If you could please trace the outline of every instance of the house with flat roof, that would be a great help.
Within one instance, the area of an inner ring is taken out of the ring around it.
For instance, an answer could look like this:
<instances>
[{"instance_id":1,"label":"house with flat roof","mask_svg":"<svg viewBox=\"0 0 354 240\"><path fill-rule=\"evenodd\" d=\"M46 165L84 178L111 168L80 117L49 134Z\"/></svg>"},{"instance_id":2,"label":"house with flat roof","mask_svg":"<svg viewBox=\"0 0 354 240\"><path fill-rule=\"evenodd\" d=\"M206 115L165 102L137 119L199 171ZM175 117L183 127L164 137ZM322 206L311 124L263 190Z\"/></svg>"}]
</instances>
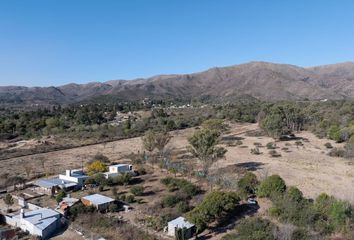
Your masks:
<instances>
[{"instance_id":1,"label":"house with flat roof","mask_svg":"<svg viewBox=\"0 0 354 240\"><path fill-rule=\"evenodd\" d=\"M42 208L26 212L22 208L20 213L16 215L6 215L5 218L7 224L16 227L20 228L24 231L28 232L32 235L38 236L43 239L47 239L55 232L61 228L60 214L52 209L46 208Z\"/></svg>"},{"instance_id":2,"label":"house with flat roof","mask_svg":"<svg viewBox=\"0 0 354 240\"><path fill-rule=\"evenodd\" d=\"M86 175L85 174L82 169L76 169L74 170L66 170L65 174L61 174L59 175L59 179L71 182L77 183L80 187L84 186L84 182L90 177Z\"/></svg>"},{"instance_id":3,"label":"house with flat roof","mask_svg":"<svg viewBox=\"0 0 354 240\"><path fill-rule=\"evenodd\" d=\"M117 176L121 174L128 173L134 175L134 173L132 165L128 164L115 164L117 165L113 165L109 166L109 171L104 173L104 174L106 178L113 177Z\"/></svg>"},{"instance_id":4,"label":"house with flat roof","mask_svg":"<svg viewBox=\"0 0 354 240\"><path fill-rule=\"evenodd\" d=\"M168 223L168 230L167 235L174 237L176 237L177 232L178 230L182 230L182 234L184 235L184 239L187 239L192 238L196 231L195 225L186 220L184 217L179 217L169 222Z\"/></svg>"},{"instance_id":5,"label":"house with flat roof","mask_svg":"<svg viewBox=\"0 0 354 240\"><path fill-rule=\"evenodd\" d=\"M66 174L60 174L57 178L47 179L42 179L35 181L34 185L35 185L40 188L38 189L42 192L53 195L60 189L62 189L66 191L75 190L82 188L86 179L90 177L86 176L82 170L66 170Z\"/></svg>"},{"instance_id":6,"label":"house with flat roof","mask_svg":"<svg viewBox=\"0 0 354 240\"><path fill-rule=\"evenodd\" d=\"M94 195L89 195L81 198L81 202L86 206L93 206L99 211L106 211L109 207L109 206L115 202L115 200L109 197L99 194L92 194Z\"/></svg>"}]
</instances>

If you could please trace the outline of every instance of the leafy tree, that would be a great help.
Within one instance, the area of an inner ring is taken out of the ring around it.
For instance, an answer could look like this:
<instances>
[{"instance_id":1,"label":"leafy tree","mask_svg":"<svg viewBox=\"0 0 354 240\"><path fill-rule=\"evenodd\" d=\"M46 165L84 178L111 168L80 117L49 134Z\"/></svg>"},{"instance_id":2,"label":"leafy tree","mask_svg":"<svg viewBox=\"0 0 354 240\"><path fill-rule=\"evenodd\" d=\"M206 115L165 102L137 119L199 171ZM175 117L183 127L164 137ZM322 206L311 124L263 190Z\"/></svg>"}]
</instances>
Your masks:
<instances>
[{"instance_id":1,"label":"leafy tree","mask_svg":"<svg viewBox=\"0 0 354 240\"><path fill-rule=\"evenodd\" d=\"M278 175L273 175L268 177L263 181L262 181L257 190L257 195L260 197L272 197L273 194L280 194L286 191L286 185L283 179Z\"/></svg>"},{"instance_id":2,"label":"leafy tree","mask_svg":"<svg viewBox=\"0 0 354 240\"><path fill-rule=\"evenodd\" d=\"M142 138L143 145L146 150L150 152L152 152L155 148L156 147L155 142L155 133L151 130L147 130L149 131L146 131L144 136Z\"/></svg>"},{"instance_id":3,"label":"leafy tree","mask_svg":"<svg viewBox=\"0 0 354 240\"><path fill-rule=\"evenodd\" d=\"M251 172L247 172L238 182L238 187L242 195L246 196L251 194L255 194L257 186L258 186L259 182L255 174Z\"/></svg>"},{"instance_id":4,"label":"leafy tree","mask_svg":"<svg viewBox=\"0 0 354 240\"><path fill-rule=\"evenodd\" d=\"M154 139L154 144L155 146L158 150L160 154L160 156L161 158L166 145L168 144L171 138L171 135L167 132L159 132L155 134Z\"/></svg>"},{"instance_id":5,"label":"leafy tree","mask_svg":"<svg viewBox=\"0 0 354 240\"><path fill-rule=\"evenodd\" d=\"M333 140L337 142L339 142L341 138L340 129L337 125L332 125L329 129L328 133L328 137Z\"/></svg>"},{"instance_id":6,"label":"leafy tree","mask_svg":"<svg viewBox=\"0 0 354 240\"><path fill-rule=\"evenodd\" d=\"M187 213L187 217L190 221L196 225L198 232L202 231L206 228L212 223L220 220L228 214L235 209L240 200L239 196L234 192L224 192L214 191L206 195L201 203L196 206L193 210Z\"/></svg>"},{"instance_id":7,"label":"leafy tree","mask_svg":"<svg viewBox=\"0 0 354 240\"><path fill-rule=\"evenodd\" d=\"M270 114L265 117L260 124L261 128L262 128L266 131L268 135L276 139L287 132L285 128L284 120L282 116L278 113L272 113L274 114Z\"/></svg>"},{"instance_id":8,"label":"leafy tree","mask_svg":"<svg viewBox=\"0 0 354 240\"><path fill-rule=\"evenodd\" d=\"M216 146L219 141L220 132L213 130L207 129L203 129L194 133L194 135L188 139L191 146L190 150L195 156L199 158L203 165L203 170L206 176L208 173L209 169L214 162L224 156L226 152L226 149Z\"/></svg>"},{"instance_id":9,"label":"leafy tree","mask_svg":"<svg viewBox=\"0 0 354 240\"><path fill-rule=\"evenodd\" d=\"M87 165L88 176L89 175L91 176L97 173L101 173L107 171L107 167L106 166L103 162L97 160Z\"/></svg>"}]
</instances>

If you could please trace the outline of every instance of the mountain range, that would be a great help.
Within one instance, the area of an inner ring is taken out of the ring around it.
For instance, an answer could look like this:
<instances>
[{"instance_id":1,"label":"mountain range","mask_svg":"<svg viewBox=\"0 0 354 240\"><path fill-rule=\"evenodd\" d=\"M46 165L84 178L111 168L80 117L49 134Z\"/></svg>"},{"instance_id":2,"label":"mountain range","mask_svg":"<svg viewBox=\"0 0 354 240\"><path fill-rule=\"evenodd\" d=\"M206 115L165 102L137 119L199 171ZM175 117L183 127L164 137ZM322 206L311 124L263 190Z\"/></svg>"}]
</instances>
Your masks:
<instances>
[{"instance_id":1,"label":"mountain range","mask_svg":"<svg viewBox=\"0 0 354 240\"><path fill-rule=\"evenodd\" d=\"M301 100L340 99L354 99L354 62L349 62L305 68L293 65L264 62L251 62L243 64L224 67L215 67L202 72L189 74L159 75L145 79L125 80L113 80L105 82L93 82L85 84L70 84L54 87L0 86L0 104L67 104L83 102L110 97L119 100L138 100L148 97L153 99L172 98L189 99L195 97L238 97L247 96L261 100L275 101L280 100Z\"/></svg>"}]
</instances>

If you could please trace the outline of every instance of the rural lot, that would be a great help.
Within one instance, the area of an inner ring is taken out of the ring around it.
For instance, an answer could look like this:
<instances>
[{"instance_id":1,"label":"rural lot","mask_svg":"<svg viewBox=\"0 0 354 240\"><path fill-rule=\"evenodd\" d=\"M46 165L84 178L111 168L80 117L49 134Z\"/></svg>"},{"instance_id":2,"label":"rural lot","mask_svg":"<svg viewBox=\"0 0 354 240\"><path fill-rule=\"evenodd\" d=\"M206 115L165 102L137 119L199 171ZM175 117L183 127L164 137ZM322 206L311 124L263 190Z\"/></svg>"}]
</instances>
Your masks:
<instances>
[{"instance_id":1,"label":"rural lot","mask_svg":"<svg viewBox=\"0 0 354 240\"><path fill-rule=\"evenodd\" d=\"M327 156L329 150L323 145L329 141L335 148L342 145L332 141L318 138L309 132L303 132L296 134L303 145L298 145L293 141L276 142L276 150L281 156L273 157L269 154L269 150L265 147L267 143L275 141L265 136L251 136L247 133L258 129L258 124L232 124L229 132L223 136L223 139L237 139L243 143L236 146L223 145L227 150L226 156L214 164L212 168L216 170L220 168L224 169L232 166L236 169L245 169L253 172L262 179L273 174L279 174L290 185L296 186L303 192L306 197L314 198L324 191L340 199L354 201L354 192L347 189L354 189L354 165L348 160L341 158ZM33 175L46 173L50 175L58 174L70 168L79 168L87 162L97 153L101 153L108 157L111 162L129 162L128 154L144 151L142 146L141 137L82 147L16 158L0 161L0 172L16 175L25 174L22 165L29 162L33 168ZM173 137L167 147L168 150L181 154L187 152L188 138L195 130L191 128L172 132ZM255 147L255 142L260 151L259 155L250 154L250 150ZM187 158L182 160L189 164L198 164L196 159Z\"/></svg>"}]
</instances>

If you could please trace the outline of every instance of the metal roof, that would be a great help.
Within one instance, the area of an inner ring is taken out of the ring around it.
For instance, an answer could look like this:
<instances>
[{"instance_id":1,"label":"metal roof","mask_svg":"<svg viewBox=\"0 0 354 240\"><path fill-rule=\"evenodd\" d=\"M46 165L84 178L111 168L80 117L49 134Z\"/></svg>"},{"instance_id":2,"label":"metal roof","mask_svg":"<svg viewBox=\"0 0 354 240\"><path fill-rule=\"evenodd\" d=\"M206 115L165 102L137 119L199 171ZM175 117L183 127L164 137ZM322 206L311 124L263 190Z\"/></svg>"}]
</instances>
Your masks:
<instances>
[{"instance_id":1,"label":"metal roof","mask_svg":"<svg viewBox=\"0 0 354 240\"><path fill-rule=\"evenodd\" d=\"M96 205L98 205L112 202L116 201L115 200L109 197L103 195L97 194L92 194L94 195L89 195L82 198L89 201L93 204Z\"/></svg>"},{"instance_id":2,"label":"metal roof","mask_svg":"<svg viewBox=\"0 0 354 240\"><path fill-rule=\"evenodd\" d=\"M60 215L59 213L51 209L45 208L41 208L41 209L25 212L24 215L23 219L36 227L42 230L46 229L51 224L59 219ZM15 218L21 218L21 213L15 216L13 217Z\"/></svg>"},{"instance_id":3,"label":"metal roof","mask_svg":"<svg viewBox=\"0 0 354 240\"><path fill-rule=\"evenodd\" d=\"M168 223L168 224L178 228L186 228L188 229L195 226L195 225L186 220L184 217L179 217L169 222Z\"/></svg>"},{"instance_id":4,"label":"metal roof","mask_svg":"<svg viewBox=\"0 0 354 240\"><path fill-rule=\"evenodd\" d=\"M36 181L35 184L36 185L45 188L50 188L58 186L64 186L65 188L72 187L76 186L77 184L77 183L65 180L63 180L58 178L54 178L52 179L41 179Z\"/></svg>"}]
</instances>

